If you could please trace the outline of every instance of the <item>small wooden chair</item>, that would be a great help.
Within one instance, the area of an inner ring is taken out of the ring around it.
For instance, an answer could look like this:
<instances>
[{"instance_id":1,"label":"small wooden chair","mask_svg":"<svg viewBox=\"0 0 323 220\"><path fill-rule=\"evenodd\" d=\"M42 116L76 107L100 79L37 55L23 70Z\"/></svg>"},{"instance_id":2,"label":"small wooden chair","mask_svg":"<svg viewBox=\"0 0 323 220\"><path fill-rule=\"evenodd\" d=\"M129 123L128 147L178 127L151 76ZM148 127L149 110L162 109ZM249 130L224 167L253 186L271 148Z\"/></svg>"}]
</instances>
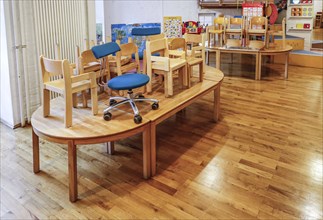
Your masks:
<instances>
[{"instance_id":1,"label":"small wooden chair","mask_svg":"<svg viewBox=\"0 0 323 220\"><path fill-rule=\"evenodd\" d=\"M284 18L283 17L282 24L278 26L279 25L272 25L270 26L270 30L268 30L268 35L267 40L266 47L270 47L270 44L275 44L275 36L281 36L282 38L283 43L283 47L287 46L286 45L286 31L285 29L286 19Z\"/></svg>"},{"instance_id":2,"label":"small wooden chair","mask_svg":"<svg viewBox=\"0 0 323 220\"><path fill-rule=\"evenodd\" d=\"M113 65L110 66L110 71L113 72L117 73L118 76L122 75L122 74L130 71L136 69L137 72L140 72L140 65L138 51L138 47L133 43L128 43L119 45L121 50L117 52L115 58L115 66ZM132 56L136 57L133 61ZM127 60L127 62L124 61Z\"/></svg>"},{"instance_id":3,"label":"small wooden chair","mask_svg":"<svg viewBox=\"0 0 323 220\"><path fill-rule=\"evenodd\" d=\"M203 75L205 71L205 34L185 34L184 36L186 43L186 44L190 44L191 46L190 50L187 50L187 59L189 74L189 76L192 76L192 69L194 65L199 65L199 80L203 82Z\"/></svg>"},{"instance_id":4,"label":"small wooden chair","mask_svg":"<svg viewBox=\"0 0 323 220\"><path fill-rule=\"evenodd\" d=\"M152 80L152 74L155 73L164 75L164 83L165 97L169 97L173 95L173 73L178 70L179 74L179 79L184 86L189 86L189 77L187 74L187 63L185 59L177 58L169 58L168 44L166 38L163 38L151 41L146 41L146 50L147 70L147 74ZM149 94L152 90L152 85L151 80L147 85L147 91ZM154 53L162 51L163 56L154 56Z\"/></svg>"},{"instance_id":5,"label":"small wooden chair","mask_svg":"<svg viewBox=\"0 0 323 220\"><path fill-rule=\"evenodd\" d=\"M224 35L224 39L225 45L228 38L230 39L232 35L238 35L241 40L243 36L244 24L244 19L242 18L232 18L234 17L230 18L229 17L227 27L225 28Z\"/></svg>"},{"instance_id":6,"label":"small wooden chair","mask_svg":"<svg viewBox=\"0 0 323 220\"><path fill-rule=\"evenodd\" d=\"M251 17L248 28L247 27L246 34L246 44L249 45L249 42L250 36L263 36L264 38L263 43L265 47L266 43L268 26L268 21L266 17L258 16L254 16L256 17Z\"/></svg>"},{"instance_id":7,"label":"small wooden chair","mask_svg":"<svg viewBox=\"0 0 323 220\"><path fill-rule=\"evenodd\" d=\"M87 89L91 89L91 100L92 112L95 116L98 112L98 102L97 91L96 76L94 72L86 73L81 75L73 76L72 72L72 68L67 60L56 60L48 59L42 56L41 55L40 60L42 73L43 87L43 116L46 117L50 115L50 91L56 92L64 96L65 102L65 112L64 123L66 128L72 126L72 107L77 107L77 98L76 93L83 91Z\"/></svg>"},{"instance_id":8,"label":"small wooden chair","mask_svg":"<svg viewBox=\"0 0 323 220\"><path fill-rule=\"evenodd\" d=\"M212 46L211 45L211 41L213 38L213 46L216 46L216 36L218 36L218 40L220 44L220 46L223 46L223 37L226 25L226 19L223 17L216 17L218 18L214 18L213 22L213 26L209 26L207 29L208 47Z\"/></svg>"}]
</instances>

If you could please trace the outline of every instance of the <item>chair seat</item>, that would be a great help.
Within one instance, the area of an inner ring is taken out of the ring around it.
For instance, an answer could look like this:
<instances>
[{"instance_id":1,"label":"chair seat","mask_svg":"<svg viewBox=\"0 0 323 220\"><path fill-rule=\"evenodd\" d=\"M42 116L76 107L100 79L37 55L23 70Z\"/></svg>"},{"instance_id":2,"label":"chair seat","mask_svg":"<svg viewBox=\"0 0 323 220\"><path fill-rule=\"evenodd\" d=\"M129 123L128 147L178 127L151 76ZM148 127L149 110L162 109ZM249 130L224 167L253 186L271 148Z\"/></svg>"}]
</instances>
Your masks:
<instances>
[{"instance_id":1,"label":"chair seat","mask_svg":"<svg viewBox=\"0 0 323 220\"><path fill-rule=\"evenodd\" d=\"M126 56L122 56L121 59L121 66L127 64L132 60L131 58ZM116 57L114 56L110 57L109 58L109 64L110 68L111 66L115 67L117 66L116 61Z\"/></svg>"},{"instance_id":2,"label":"chair seat","mask_svg":"<svg viewBox=\"0 0 323 220\"><path fill-rule=\"evenodd\" d=\"M186 62L186 60L185 59L177 58L170 58L169 61L169 69L172 70L180 68L180 67L185 66ZM158 62L153 62L152 65L152 69L157 70L155 69L160 70L165 70L165 63L160 61L156 61Z\"/></svg>"},{"instance_id":3,"label":"chair seat","mask_svg":"<svg viewBox=\"0 0 323 220\"><path fill-rule=\"evenodd\" d=\"M63 94L64 92L65 86L63 78L58 80L51 81L44 83L44 88L58 93ZM85 87L89 87L90 83L90 80L85 80L73 83L72 84L72 93L84 90Z\"/></svg>"},{"instance_id":4,"label":"chair seat","mask_svg":"<svg viewBox=\"0 0 323 220\"><path fill-rule=\"evenodd\" d=\"M129 73L127 74L126 74L115 77L108 82L108 87L114 90L128 90L137 88L145 85L149 82L149 78L147 75L138 73Z\"/></svg>"},{"instance_id":5,"label":"chair seat","mask_svg":"<svg viewBox=\"0 0 323 220\"><path fill-rule=\"evenodd\" d=\"M176 69L186 65L186 60L184 59L178 58L172 59L171 57L170 62L170 69Z\"/></svg>"},{"instance_id":6,"label":"chair seat","mask_svg":"<svg viewBox=\"0 0 323 220\"><path fill-rule=\"evenodd\" d=\"M226 33L241 33L242 30L240 29L226 29Z\"/></svg>"},{"instance_id":7,"label":"chair seat","mask_svg":"<svg viewBox=\"0 0 323 220\"><path fill-rule=\"evenodd\" d=\"M266 30L262 29L250 29L252 30L248 30L247 33L248 34L265 34L266 32Z\"/></svg>"},{"instance_id":8,"label":"chair seat","mask_svg":"<svg viewBox=\"0 0 323 220\"><path fill-rule=\"evenodd\" d=\"M101 66L102 65L98 62L91 62L87 64L86 64L83 66L84 70L85 73L90 72L95 72L100 70Z\"/></svg>"},{"instance_id":9,"label":"chair seat","mask_svg":"<svg viewBox=\"0 0 323 220\"><path fill-rule=\"evenodd\" d=\"M200 63L203 63L203 59L202 58L190 57L192 58L187 58L187 63L189 66L193 66Z\"/></svg>"}]
</instances>

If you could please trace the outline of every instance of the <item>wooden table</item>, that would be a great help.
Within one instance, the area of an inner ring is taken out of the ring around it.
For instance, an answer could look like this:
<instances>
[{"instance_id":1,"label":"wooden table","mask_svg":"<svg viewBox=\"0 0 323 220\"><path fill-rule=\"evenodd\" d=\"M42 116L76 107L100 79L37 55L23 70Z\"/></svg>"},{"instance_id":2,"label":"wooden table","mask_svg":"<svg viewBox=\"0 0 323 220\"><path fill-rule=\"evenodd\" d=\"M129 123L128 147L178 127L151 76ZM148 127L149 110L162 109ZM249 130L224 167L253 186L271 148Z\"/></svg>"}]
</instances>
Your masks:
<instances>
[{"instance_id":1,"label":"wooden table","mask_svg":"<svg viewBox=\"0 0 323 220\"><path fill-rule=\"evenodd\" d=\"M50 117L44 118L42 115L42 107L38 108L32 115L31 123L33 128L32 138L33 142L33 167L34 173L38 173L40 170L39 153L39 137L52 142L68 145L68 164L69 186L69 198L71 202L77 201L77 161L76 146L82 144L90 144L103 143L107 142L110 151L113 141L132 136L138 133L143 133L143 175L145 179L149 178L151 173L150 156L150 121L144 118L143 117L142 123L138 125L133 122L133 115L126 112L114 112L114 117L119 119L117 120L105 121L102 114L103 110L106 106L101 102L99 105L99 114L95 116L92 115L90 109L74 108L73 111L73 126L69 128L65 128L63 121L64 121L64 109L63 98L59 97L51 101Z\"/></svg>"},{"instance_id":2,"label":"wooden table","mask_svg":"<svg viewBox=\"0 0 323 220\"><path fill-rule=\"evenodd\" d=\"M255 68L255 80L260 80L261 78L262 58L262 56L267 55L273 56L278 55L285 55L285 70L284 74L285 78L288 78L288 66L289 54L292 49L292 47L288 45L284 46L286 47L277 46L272 48L256 49L249 49L241 48L237 49L233 48L219 47L215 49L216 55L216 68L220 69L221 67L221 53L227 53L248 54L255 55L256 59Z\"/></svg>"},{"instance_id":3,"label":"wooden table","mask_svg":"<svg viewBox=\"0 0 323 220\"><path fill-rule=\"evenodd\" d=\"M243 49L245 48L237 49L223 47L219 47L217 50L216 55L216 68L221 69L221 53L229 53L234 54L232 53L241 54L248 54L255 55L256 59L255 70L255 80L259 80L260 79L259 74L259 67L258 69L259 61L259 50L253 49Z\"/></svg>"},{"instance_id":4,"label":"wooden table","mask_svg":"<svg viewBox=\"0 0 323 220\"><path fill-rule=\"evenodd\" d=\"M154 91L152 95L147 96L156 98L160 101L158 110L152 111L149 103L138 103L141 115L143 119L141 124L135 124L133 121L133 116L131 108L125 105L118 110L112 112L113 117L111 121L104 121L102 114L103 110L106 106L101 100L99 103L99 115L92 116L90 108L77 108L73 109L73 126L69 128L64 128L64 111L63 98L57 98L51 101L51 112L49 117L45 118L42 115L42 107L40 107L33 113L31 121L33 129L32 135L33 143L33 167L34 173L40 172L39 148L39 137L52 142L68 145L68 165L69 187L69 198L71 202L76 202L78 193L77 186L77 145L95 144L107 142L109 152L113 152L113 145L114 141L132 136L139 133L143 134L143 176L145 180L156 173L156 126L160 123L186 107L201 97L211 92L214 92L214 99L213 118L216 122L219 116L220 92L220 87L224 76L220 70L207 66L203 82L199 83L193 83L191 88L180 91L175 89L175 95L170 98L165 98L163 92ZM194 74L198 71L194 68Z\"/></svg>"}]
</instances>

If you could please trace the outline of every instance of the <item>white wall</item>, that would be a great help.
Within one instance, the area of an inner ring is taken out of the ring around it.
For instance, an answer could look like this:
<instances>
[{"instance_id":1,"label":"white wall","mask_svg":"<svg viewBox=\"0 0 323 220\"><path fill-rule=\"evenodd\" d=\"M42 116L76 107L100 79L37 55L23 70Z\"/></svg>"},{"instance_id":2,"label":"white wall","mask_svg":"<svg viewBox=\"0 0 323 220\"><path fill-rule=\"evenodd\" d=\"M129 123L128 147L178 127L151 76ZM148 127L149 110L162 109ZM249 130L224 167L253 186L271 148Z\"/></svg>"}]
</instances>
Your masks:
<instances>
[{"instance_id":1,"label":"white wall","mask_svg":"<svg viewBox=\"0 0 323 220\"><path fill-rule=\"evenodd\" d=\"M9 63L7 45L6 27L5 25L4 8L3 1L1 1L0 4L0 25L1 47L0 45L1 50L0 57L1 62L0 67L0 74L1 90L0 94L1 96L0 100L1 110L1 121L11 127L15 126L14 125L13 108L12 106L10 82L9 73Z\"/></svg>"},{"instance_id":2,"label":"white wall","mask_svg":"<svg viewBox=\"0 0 323 220\"><path fill-rule=\"evenodd\" d=\"M182 0L178 1L166 0L151 0L139 1L127 0L123 1L114 0L104 1L105 25L105 32L107 36L111 36L111 24L116 24L153 23L163 23L163 16L181 16L183 21L194 20L192 21L197 21L198 17L198 13L216 13L217 15L220 13L231 16L236 15L241 15L241 9L200 9L197 0Z\"/></svg>"},{"instance_id":3,"label":"white wall","mask_svg":"<svg viewBox=\"0 0 323 220\"><path fill-rule=\"evenodd\" d=\"M323 4L323 0L315 0L313 1L314 13L314 17L315 19L316 12L322 12Z\"/></svg>"}]
</instances>

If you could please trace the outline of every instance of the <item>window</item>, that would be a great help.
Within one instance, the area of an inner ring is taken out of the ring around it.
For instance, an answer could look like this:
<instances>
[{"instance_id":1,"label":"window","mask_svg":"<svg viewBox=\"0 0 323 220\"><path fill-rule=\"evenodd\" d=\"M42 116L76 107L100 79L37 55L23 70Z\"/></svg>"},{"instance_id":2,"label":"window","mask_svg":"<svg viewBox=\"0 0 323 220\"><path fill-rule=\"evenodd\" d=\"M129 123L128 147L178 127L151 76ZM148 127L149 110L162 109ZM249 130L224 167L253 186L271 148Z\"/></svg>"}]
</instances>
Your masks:
<instances>
[{"instance_id":1,"label":"window","mask_svg":"<svg viewBox=\"0 0 323 220\"><path fill-rule=\"evenodd\" d=\"M200 24L207 26L213 25L213 18L215 18L216 13L199 13L198 15L198 19L200 22Z\"/></svg>"}]
</instances>

